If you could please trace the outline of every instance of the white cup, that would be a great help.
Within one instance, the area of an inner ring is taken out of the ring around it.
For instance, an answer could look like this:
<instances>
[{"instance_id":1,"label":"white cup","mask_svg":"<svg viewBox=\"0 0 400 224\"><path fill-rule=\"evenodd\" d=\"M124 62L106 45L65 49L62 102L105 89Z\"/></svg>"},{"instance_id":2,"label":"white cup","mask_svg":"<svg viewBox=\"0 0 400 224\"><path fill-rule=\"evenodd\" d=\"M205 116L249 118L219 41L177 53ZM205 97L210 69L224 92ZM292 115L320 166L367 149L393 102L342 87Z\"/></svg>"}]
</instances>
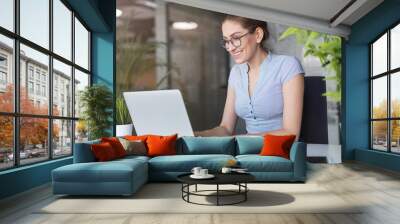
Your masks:
<instances>
[{"instance_id":1,"label":"white cup","mask_svg":"<svg viewBox=\"0 0 400 224\"><path fill-rule=\"evenodd\" d=\"M222 167L222 168L221 172L224 173L229 173L233 170L231 168L227 167Z\"/></svg>"},{"instance_id":2,"label":"white cup","mask_svg":"<svg viewBox=\"0 0 400 224\"><path fill-rule=\"evenodd\" d=\"M199 176L200 175L201 175L200 171L202 170L202 167L196 167L192 168L191 172L195 175Z\"/></svg>"},{"instance_id":3,"label":"white cup","mask_svg":"<svg viewBox=\"0 0 400 224\"><path fill-rule=\"evenodd\" d=\"M207 176L208 174L208 169L201 169L200 172L200 176Z\"/></svg>"}]
</instances>

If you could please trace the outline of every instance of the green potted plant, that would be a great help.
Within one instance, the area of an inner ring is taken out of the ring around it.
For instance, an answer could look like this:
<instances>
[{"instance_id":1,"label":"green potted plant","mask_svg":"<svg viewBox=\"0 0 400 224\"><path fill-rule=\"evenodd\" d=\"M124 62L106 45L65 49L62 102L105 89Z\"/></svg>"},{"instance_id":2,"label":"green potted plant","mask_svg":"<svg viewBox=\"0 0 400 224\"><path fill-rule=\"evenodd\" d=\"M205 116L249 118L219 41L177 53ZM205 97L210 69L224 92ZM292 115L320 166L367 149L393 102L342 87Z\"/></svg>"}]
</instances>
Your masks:
<instances>
[{"instance_id":1,"label":"green potted plant","mask_svg":"<svg viewBox=\"0 0 400 224\"><path fill-rule=\"evenodd\" d=\"M87 87L80 93L79 104L82 109L82 118L84 119L88 129L88 134L89 140L97 139L106 136L110 136L110 134L107 130L112 126L112 114L113 100L112 93L109 88L104 85L100 84L96 84L89 87Z\"/></svg>"},{"instance_id":2,"label":"green potted plant","mask_svg":"<svg viewBox=\"0 0 400 224\"><path fill-rule=\"evenodd\" d=\"M116 136L119 136L132 135L133 126L131 118L124 99L122 95L119 95L116 99L116 124L117 122L116 129Z\"/></svg>"}]
</instances>

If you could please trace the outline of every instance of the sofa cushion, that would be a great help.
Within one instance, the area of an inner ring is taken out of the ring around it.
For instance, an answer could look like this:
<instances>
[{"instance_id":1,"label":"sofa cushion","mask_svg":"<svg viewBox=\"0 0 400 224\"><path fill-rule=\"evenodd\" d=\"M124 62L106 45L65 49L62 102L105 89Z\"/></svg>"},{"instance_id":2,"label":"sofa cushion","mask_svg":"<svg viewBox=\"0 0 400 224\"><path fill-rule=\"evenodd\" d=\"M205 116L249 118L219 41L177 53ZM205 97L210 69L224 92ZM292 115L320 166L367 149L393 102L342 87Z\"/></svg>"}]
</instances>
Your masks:
<instances>
[{"instance_id":1,"label":"sofa cushion","mask_svg":"<svg viewBox=\"0 0 400 224\"><path fill-rule=\"evenodd\" d=\"M101 142L98 138L98 140L96 140L84 142L75 143L74 147L73 160L74 163L81 163L90 162L94 162L97 160L96 159L92 151L91 150L91 145L94 144L98 144Z\"/></svg>"},{"instance_id":2,"label":"sofa cushion","mask_svg":"<svg viewBox=\"0 0 400 224\"><path fill-rule=\"evenodd\" d=\"M236 143L237 141L236 150L236 155L251 154L258 154L260 153L263 146L264 140L265 139L261 136L236 136Z\"/></svg>"},{"instance_id":3,"label":"sofa cushion","mask_svg":"<svg viewBox=\"0 0 400 224\"><path fill-rule=\"evenodd\" d=\"M292 161L289 160L282 157L272 156L249 155L239 155L235 157L238 161L241 168L247 168L249 172L292 172L293 170L293 165Z\"/></svg>"},{"instance_id":4,"label":"sofa cushion","mask_svg":"<svg viewBox=\"0 0 400 224\"><path fill-rule=\"evenodd\" d=\"M148 151L147 155L152 157L156 156L171 155L175 155L176 153L176 148L177 134L172 135L168 136L150 135L148 136L146 142L148 150Z\"/></svg>"},{"instance_id":5,"label":"sofa cushion","mask_svg":"<svg viewBox=\"0 0 400 224\"><path fill-rule=\"evenodd\" d=\"M127 182L132 181L132 177L135 172L147 172L147 164L145 161L138 159L124 159L118 160L104 162L79 163L67 165L56 169L52 171L53 181L64 182Z\"/></svg>"},{"instance_id":6,"label":"sofa cushion","mask_svg":"<svg viewBox=\"0 0 400 224\"><path fill-rule=\"evenodd\" d=\"M186 136L181 138L180 144L181 146L180 150L180 154L194 155L205 154L219 154L234 155L235 151L234 137L196 137Z\"/></svg>"},{"instance_id":7,"label":"sofa cushion","mask_svg":"<svg viewBox=\"0 0 400 224\"><path fill-rule=\"evenodd\" d=\"M120 141L126 152L126 155L138 155L143 156L147 155L147 150L146 146L144 142L140 140L128 140L124 138L118 138Z\"/></svg>"},{"instance_id":8,"label":"sofa cushion","mask_svg":"<svg viewBox=\"0 0 400 224\"><path fill-rule=\"evenodd\" d=\"M287 159L290 159L290 155L289 157L291 147L296 137L296 135L280 135L282 136L267 134L264 137L264 144L262 149L260 153L260 155L265 156L278 156L283 157Z\"/></svg>"},{"instance_id":9,"label":"sofa cushion","mask_svg":"<svg viewBox=\"0 0 400 224\"><path fill-rule=\"evenodd\" d=\"M104 142L108 142L112 147L114 151L117 158L121 158L126 156L126 152L123 146L117 137L104 137L102 138L101 139L102 143Z\"/></svg>"},{"instance_id":10,"label":"sofa cushion","mask_svg":"<svg viewBox=\"0 0 400 224\"><path fill-rule=\"evenodd\" d=\"M151 158L146 156L133 155L129 155L131 156L126 156L126 157L115 160L112 162L127 162L127 163L137 160L145 162L149 162L147 161Z\"/></svg>"},{"instance_id":11,"label":"sofa cushion","mask_svg":"<svg viewBox=\"0 0 400 224\"><path fill-rule=\"evenodd\" d=\"M123 137L127 140L134 141L139 140L143 142L146 142L147 138L149 135L133 136L135 135L128 135Z\"/></svg>"},{"instance_id":12,"label":"sofa cushion","mask_svg":"<svg viewBox=\"0 0 400 224\"><path fill-rule=\"evenodd\" d=\"M118 157L115 152L115 151L110 143L106 142L104 142L97 144L93 144L91 145L91 149L96 159L96 161L100 161L101 162L113 160L118 158Z\"/></svg>"},{"instance_id":13,"label":"sofa cushion","mask_svg":"<svg viewBox=\"0 0 400 224\"><path fill-rule=\"evenodd\" d=\"M219 171L227 162L227 161L231 159L236 159L230 155L223 155L207 154L205 155L184 155L164 156L154 157L149 160L149 170L153 172L156 171L171 172L169 171L180 172L190 172L193 167L202 167L208 169L213 172Z\"/></svg>"}]
</instances>

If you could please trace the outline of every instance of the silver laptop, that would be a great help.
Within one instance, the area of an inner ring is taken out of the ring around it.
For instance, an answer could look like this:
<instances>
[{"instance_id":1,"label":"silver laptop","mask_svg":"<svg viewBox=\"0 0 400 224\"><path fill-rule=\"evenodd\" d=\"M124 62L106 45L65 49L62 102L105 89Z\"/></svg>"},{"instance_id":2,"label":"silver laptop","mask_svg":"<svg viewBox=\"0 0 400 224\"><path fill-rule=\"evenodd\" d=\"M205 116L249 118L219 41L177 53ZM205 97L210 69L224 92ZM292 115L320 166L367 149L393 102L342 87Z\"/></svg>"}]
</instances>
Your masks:
<instances>
[{"instance_id":1,"label":"silver laptop","mask_svg":"<svg viewBox=\"0 0 400 224\"><path fill-rule=\"evenodd\" d=\"M137 135L151 134L160 135L171 135L176 133L180 136L194 136L193 130L185 106L180 90L156 90L154 91L147 91L125 92L123 94L136 131Z\"/></svg>"}]
</instances>

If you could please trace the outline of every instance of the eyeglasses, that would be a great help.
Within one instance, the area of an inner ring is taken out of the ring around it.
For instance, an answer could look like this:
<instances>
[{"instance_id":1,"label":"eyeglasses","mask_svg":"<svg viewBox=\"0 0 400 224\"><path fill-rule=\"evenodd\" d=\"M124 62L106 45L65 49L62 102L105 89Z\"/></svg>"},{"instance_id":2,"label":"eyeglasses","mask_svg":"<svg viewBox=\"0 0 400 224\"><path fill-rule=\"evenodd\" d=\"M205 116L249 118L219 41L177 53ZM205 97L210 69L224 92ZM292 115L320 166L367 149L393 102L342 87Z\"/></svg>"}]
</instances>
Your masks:
<instances>
[{"instance_id":1,"label":"eyeglasses","mask_svg":"<svg viewBox=\"0 0 400 224\"><path fill-rule=\"evenodd\" d=\"M245 36L251 32L248 32L240 36L234 37L233 37L229 40L222 39L221 42L222 47L226 49L230 48L229 47L229 43L231 43L235 48L236 46L236 48L241 46L241 38Z\"/></svg>"}]
</instances>

